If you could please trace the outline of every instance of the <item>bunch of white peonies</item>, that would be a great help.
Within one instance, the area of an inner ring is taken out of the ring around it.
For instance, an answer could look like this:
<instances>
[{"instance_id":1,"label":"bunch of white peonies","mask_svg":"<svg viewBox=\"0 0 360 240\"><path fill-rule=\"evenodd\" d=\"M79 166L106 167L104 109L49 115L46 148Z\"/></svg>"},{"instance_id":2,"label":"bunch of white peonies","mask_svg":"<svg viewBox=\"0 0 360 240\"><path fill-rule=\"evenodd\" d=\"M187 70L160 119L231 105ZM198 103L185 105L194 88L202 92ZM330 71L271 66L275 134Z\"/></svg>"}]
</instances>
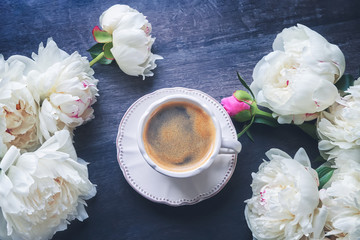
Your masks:
<instances>
[{"instance_id":1,"label":"bunch of white peonies","mask_svg":"<svg viewBox=\"0 0 360 240\"><path fill-rule=\"evenodd\" d=\"M319 34L302 25L283 30L276 38L273 44L273 51L262 59L256 66L253 73L253 81L250 87L254 94L257 103L273 111L273 116L280 123L289 123L302 124L306 121L317 119L316 124L317 135L320 141L318 146L322 156L327 161L315 171L311 168L309 159L303 149L299 150L293 159L282 151L272 149L266 154L271 161L260 164L258 173L252 173L252 186L253 196L246 201L245 217L255 239L261 240L280 239L292 240L305 239L339 239L358 240L360 235L360 78L354 81L346 91L339 91L335 84L344 73L345 63L344 56L337 46L329 43Z\"/></svg>"},{"instance_id":2,"label":"bunch of white peonies","mask_svg":"<svg viewBox=\"0 0 360 240\"><path fill-rule=\"evenodd\" d=\"M82 221L88 217L84 207L85 201L96 194L95 186L89 181L86 163L82 160L78 159L72 143L72 133L75 128L94 118L92 106L95 102L98 95L97 81L93 76L94 72L91 68L86 58L81 56L76 52L70 55L58 48L53 39L49 39L45 48L41 42L38 54L33 53L32 59L23 56L15 55L6 60L0 54L0 227L0 239L49 239L58 231L65 230L70 221L76 218Z\"/></svg>"},{"instance_id":3,"label":"bunch of white peonies","mask_svg":"<svg viewBox=\"0 0 360 240\"><path fill-rule=\"evenodd\" d=\"M329 237L339 239L357 240L360 235L360 168L359 155L348 152L336 158L336 168L330 180L322 189L318 190L319 181L317 172L311 168L309 159L304 150L300 148L293 159L285 153L277 149L272 149L265 154L271 160L261 164L258 172L252 174L253 181L251 185L253 193L252 197L246 201L245 216L249 227L257 240L282 239L291 240L308 239L317 240Z\"/></svg>"},{"instance_id":4,"label":"bunch of white peonies","mask_svg":"<svg viewBox=\"0 0 360 240\"><path fill-rule=\"evenodd\" d=\"M118 65L123 72L132 76L142 76L144 80L146 77L153 76L152 70L156 68L155 60L163 59L160 55L152 54L151 49L155 39L150 36L152 29L151 25L144 15L136 10L126 5L115 4L111 7L101 14L99 21L102 29L112 36L112 46L110 50Z\"/></svg>"},{"instance_id":5,"label":"bunch of white peonies","mask_svg":"<svg viewBox=\"0 0 360 240\"><path fill-rule=\"evenodd\" d=\"M354 81L354 86L350 86L343 97L325 111L321 113L317 121L317 131L320 139L318 147L324 158L330 163L334 164L335 170L330 180L320 192L320 197L323 203L328 209L328 215L325 229L328 235L336 236L341 239L359 240L360 232L360 120L360 78Z\"/></svg>"}]
</instances>

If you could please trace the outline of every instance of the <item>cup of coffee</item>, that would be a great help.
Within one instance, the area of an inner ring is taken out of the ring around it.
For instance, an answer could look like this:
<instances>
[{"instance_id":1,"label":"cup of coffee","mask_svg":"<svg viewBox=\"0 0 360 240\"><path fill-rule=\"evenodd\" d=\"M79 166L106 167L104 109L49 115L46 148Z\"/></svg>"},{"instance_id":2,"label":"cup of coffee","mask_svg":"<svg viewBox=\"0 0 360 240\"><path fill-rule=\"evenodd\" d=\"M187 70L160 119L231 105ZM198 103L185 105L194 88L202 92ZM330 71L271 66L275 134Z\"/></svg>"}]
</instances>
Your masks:
<instances>
[{"instance_id":1,"label":"cup of coffee","mask_svg":"<svg viewBox=\"0 0 360 240\"><path fill-rule=\"evenodd\" d=\"M194 176L210 166L214 161L217 155L221 153L228 153L237 154L241 149L241 143L232 139L224 139L221 134L221 128L219 123L214 114L206 104L196 98L186 95L178 94L167 96L153 103L144 113L139 122L137 139L139 150L148 164L157 171L167 176L173 177L184 178ZM227 150L220 153L220 149Z\"/></svg>"}]
</instances>

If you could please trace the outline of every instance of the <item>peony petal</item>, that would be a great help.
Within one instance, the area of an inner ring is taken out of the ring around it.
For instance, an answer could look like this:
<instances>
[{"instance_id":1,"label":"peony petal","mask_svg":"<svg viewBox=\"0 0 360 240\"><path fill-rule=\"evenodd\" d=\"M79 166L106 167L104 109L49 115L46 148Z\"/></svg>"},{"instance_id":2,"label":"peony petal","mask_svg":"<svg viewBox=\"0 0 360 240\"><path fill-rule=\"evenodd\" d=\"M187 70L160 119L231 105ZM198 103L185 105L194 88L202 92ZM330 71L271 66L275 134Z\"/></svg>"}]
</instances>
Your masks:
<instances>
[{"instance_id":1,"label":"peony petal","mask_svg":"<svg viewBox=\"0 0 360 240\"><path fill-rule=\"evenodd\" d=\"M311 239L315 239L313 240L319 239L323 239L324 235L324 228L328 212L326 207L324 206L320 207L322 208L317 208L314 215L312 224L313 228L313 231L311 235Z\"/></svg>"},{"instance_id":2,"label":"peony petal","mask_svg":"<svg viewBox=\"0 0 360 240\"><path fill-rule=\"evenodd\" d=\"M4 156L0 162L0 167L1 171L2 171L6 172L10 167L17 159L20 155L20 150L15 147L16 146L11 146Z\"/></svg>"},{"instance_id":3,"label":"peony petal","mask_svg":"<svg viewBox=\"0 0 360 240\"><path fill-rule=\"evenodd\" d=\"M84 205L80 204L78 204L77 209L77 219L82 222L83 221L89 217L85 209Z\"/></svg>"},{"instance_id":4,"label":"peony petal","mask_svg":"<svg viewBox=\"0 0 360 240\"><path fill-rule=\"evenodd\" d=\"M283 158L286 158L291 159L291 158L288 154L281 150L274 148L273 148L269 150L264 154L271 160L275 157L273 156L279 156Z\"/></svg>"},{"instance_id":5,"label":"peony petal","mask_svg":"<svg viewBox=\"0 0 360 240\"><path fill-rule=\"evenodd\" d=\"M38 159L31 153L24 153L19 157L17 161L16 166L20 168L24 171L28 172L29 174L33 174L35 171L37 167L38 163Z\"/></svg>"},{"instance_id":6,"label":"peony petal","mask_svg":"<svg viewBox=\"0 0 360 240\"><path fill-rule=\"evenodd\" d=\"M124 14L120 20L116 24L116 28L115 28L113 34L116 30L116 29L126 29L130 30L131 29L142 29L142 27L148 24L148 20L146 20L146 18L142 13L134 12L129 12L125 14Z\"/></svg>"},{"instance_id":7,"label":"peony petal","mask_svg":"<svg viewBox=\"0 0 360 240\"><path fill-rule=\"evenodd\" d=\"M299 148L299 150L295 153L294 160L298 161L301 164L306 167L311 167L310 159L309 158L305 150L303 149L305 148Z\"/></svg>"},{"instance_id":8,"label":"peony petal","mask_svg":"<svg viewBox=\"0 0 360 240\"><path fill-rule=\"evenodd\" d=\"M13 185L10 179L6 176L4 171L2 169L0 172L0 187L1 185L0 192L0 197L3 199L5 199L8 195L12 189L13 187Z\"/></svg>"},{"instance_id":9,"label":"peony petal","mask_svg":"<svg viewBox=\"0 0 360 240\"><path fill-rule=\"evenodd\" d=\"M22 169L15 166L12 166L9 170L8 174L7 175L8 177L11 181L13 185L12 191L15 193L22 195L25 195L29 193L29 190L34 181L30 174Z\"/></svg>"},{"instance_id":10,"label":"peony petal","mask_svg":"<svg viewBox=\"0 0 360 240\"><path fill-rule=\"evenodd\" d=\"M103 29L111 34L112 34L118 24L124 16L126 14L136 14L137 12L136 10L129 7L130 6L117 4L111 7L104 12L102 14L99 19L100 25Z\"/></svg>"},{"instance_id":11,"label":"peony petal","mask_svg":"<svg viewBox=\"0 0 360 240\"><path fill-rule=\"evenodd\" d=\"M34 61L31 59L27 57L19 55L12 55L14 56L10 56L10 58L6 61L11 64L12 63L17 61L23 63L25 65L24 72L23 72L25 75L29 73L31 70L36 69L36 65Z\"/></svg>"},{"instance_id":12,"label":"peony petal","mask_svg":"<svg viewBox=\"0 0 360 240\"><path fill-rule=\"evenodd\" d=\"M148 56L149 58L148 53L146 47L142 49L130 48L126 45L119 45L117 46L112 48L111 51L117 63L121 69L123 71L127 74L132 76L136 76L141 75L145 71L144 67L140 66L146 59Z\"/></svg>"},{"instance_id":13,"label":"peony petal","mask_svg":"<svg viewBox=\"0 0 360 240\"><path fill-rule=\"evenodd\" d=\"M46 98L43 103L40 112L39 116L40 122L40 129L45 139L51 138L49 133L53 133L57 131L58 127L57 126L57 120L59 119L58 115L56 111L48 100Z\"/></svg>"},{"instance_id":14,"label":"peony petal","mask_svg":"<svg viewBox=\"0 0 360 240\"><path fill-rule=\"evenodd\" d=\"M12 240L12 238L8 236L7 225L7 223L3 216L1 209L0 210L0 238L3 240Z\"/></svg>"}]
</instances>

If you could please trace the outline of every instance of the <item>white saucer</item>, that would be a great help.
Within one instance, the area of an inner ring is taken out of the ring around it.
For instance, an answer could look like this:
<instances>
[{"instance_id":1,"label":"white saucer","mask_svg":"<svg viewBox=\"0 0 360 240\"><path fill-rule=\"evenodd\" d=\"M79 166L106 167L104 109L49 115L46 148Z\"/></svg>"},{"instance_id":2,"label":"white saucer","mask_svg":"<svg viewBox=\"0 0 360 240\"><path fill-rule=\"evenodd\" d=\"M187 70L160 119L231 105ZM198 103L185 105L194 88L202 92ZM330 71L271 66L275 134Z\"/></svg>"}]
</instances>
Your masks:
<instances>
[{"instance_id":1,"label":"white saucer","mask_svg":"<svg viewBox=\"0 0 360 240\"><path fill-rule=\"evenodd\" d=\"M235 128L229 116L220 103L208 95L200 91L191 89L181 88L168 88L155 91L142 97L132 104L125 114L120 122L117 139L117 156L120 167L126 180L139 194L152 201L165 204L172 206L177 206L194 204L211 197L218 193L226 184L229 180L233 173L237 162L237 155L233 154L224 154L218 155L213 164L207 169L195 176L185 179L168 177L159 173L149 166L142 156L138 148L136 137L138 124L140 118L142 114L149 106L153 102L165 96L178 93L190 95L206 102L215 113L221 125L223 137L237 140L237 136Z\"/></svg>"}]
</instances>

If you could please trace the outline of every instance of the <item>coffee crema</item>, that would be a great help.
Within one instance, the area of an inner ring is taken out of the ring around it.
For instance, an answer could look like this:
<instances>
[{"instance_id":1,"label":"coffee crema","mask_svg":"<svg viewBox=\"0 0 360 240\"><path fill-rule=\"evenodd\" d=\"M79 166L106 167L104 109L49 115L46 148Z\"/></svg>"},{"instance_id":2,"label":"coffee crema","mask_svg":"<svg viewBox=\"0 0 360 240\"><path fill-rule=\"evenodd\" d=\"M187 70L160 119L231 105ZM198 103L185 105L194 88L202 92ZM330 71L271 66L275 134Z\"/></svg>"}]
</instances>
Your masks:
<instances>
[{"instance_id":1,"label":"coffee crema","mask_svg":"<svg viewBox=\"0 0 360 240\"><path fill-rule=\"evenodd\" d=\"M215 127L211 118L205 111L196 105L188 102L180 101L166 103L157 108L146 123L143 134L143 140L145 149L150 158L160 167L167 170L181 172L188 171L196 168L206 162L211 154L214 148L216 132Z\"/></svg>"}]
</instances>

